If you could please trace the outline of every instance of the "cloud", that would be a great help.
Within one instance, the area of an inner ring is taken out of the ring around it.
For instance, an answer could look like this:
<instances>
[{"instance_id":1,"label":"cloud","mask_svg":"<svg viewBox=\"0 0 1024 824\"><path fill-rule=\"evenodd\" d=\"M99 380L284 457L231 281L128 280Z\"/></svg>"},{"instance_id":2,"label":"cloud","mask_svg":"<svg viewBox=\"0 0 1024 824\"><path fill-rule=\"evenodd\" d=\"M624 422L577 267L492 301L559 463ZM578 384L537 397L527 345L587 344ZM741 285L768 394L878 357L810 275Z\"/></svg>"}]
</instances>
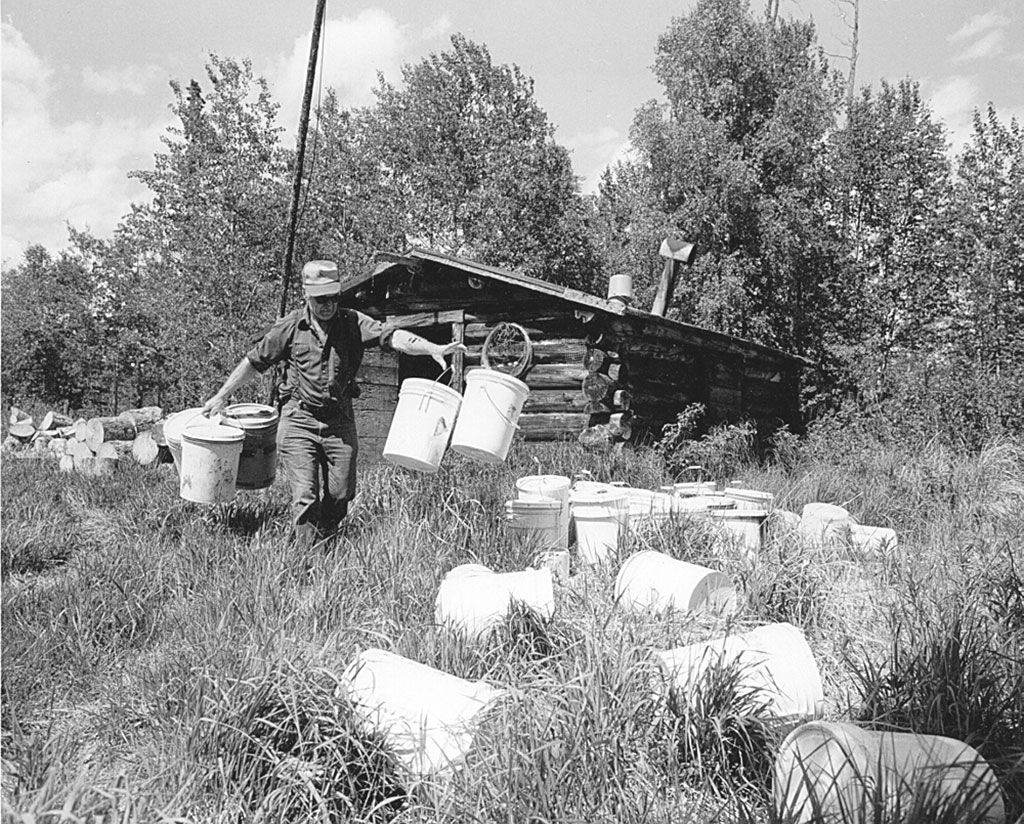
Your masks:
<instances>
[{"instance_id":1,"label":"cloud","mask_svg":"<svg viewBox=\"0 0 1024 824\"><path fill-rule=\"evenodd\" d=\"M143 95L154 82L165 79L166 74L159 66L149 65L143 67L135 66L107 69L97 69L87 65L82 71L82 81L85 88L90 91L106 95L128 94L137 96Z\"/></svg>"},{"instance_id":2,"label":"cloud","mask_svg":"<svg viewBox=\"0 0 1024 824\"><path fill-rule=\"evenodd\" d=\"M449 34L453 27L451 19L446 12L422 31L419 38L424 41L428 41L443 38Z\"/></svg>"},{"instance_id":3,"label":"cloud","mask_svg":"<svg viewBox=\"0 0 1024 824\"><path fill-rule=\"evenodd\" d=\"M953 57L953 62L962 62L990 58L1003 53L1004 32L1000 30L994 30L988 32L977 40L970 46Z\"/></svg>"},{"instance_id":4,"label":"cloud","mask_svg":"<svg viewBox=\"0 0 1024 824\"><path fill-rule=\"evenodd\" d=\"M593 131L578 133L566 139L563 144L571 152L575 172L581 178L580 185L582 194L592 194L597 192L601 176L605 169L617 162L631 159L632 145L616 128L604 126Z\"/></svg>"},{"instance_id":5,"label":"cloud","mask_svg":"<svg viewBox=\"0 0 1024 824\"><path fill-rule=\"evenodd\" d=\"M375 100L372 91L376 85L378 71L393 80L397 78L403 55L408 47L408 40L402 28L392 16L378 9L367 9L355 16L325 21L318 64L323 68L317 79L324 89L334 88L342 105L352 107L369 105ZM291 52L275 60L266 75L276 98L281 104L279 122L291 131L298 122L308 63L311 31L295 39Z\"/></svg>"},{"instance_id":6,"label":"cloud","mask_svg":"<svg viewBox=\"0 0 1024 824\"><path fill-rule=\"evenodd\" d=\"M986 13L973 16L959 29L947 38L949 42L956 43L968 40L992 29L1003 29L1011 23L1010 19L996 11L991 11Z\"/></svg>"},{"instance_id":7,"label":"cloud","mask_svg":"<svg viewBox=\"0 0 1024 824\"><path fill-rule=\"evenodd\" d=\"M943 80L930 95L931 109L935 119L944 123L952 151L956 154L970 138L973 126L973 111L979 107L979 102L982 98L981 86L973 76L955 75Z\"/></svg>"},{"instance_id":8,"label":"cloud","mask_svg":"<svg viewBox=\"0 0 1024 824\"><path fill-rule=\"evenodd\" d=\"M133 117L59 122L61 94L76 94L79 90L66 88L57 81L58 72L39 56L13 24L2 23L3 64L3 214L2 241L4 266L16 262L30 244L41 243L53 252L67 245L67 223L102 236L110 235L122 216L129 210L131 202L144 200L146 188L125 176L128 169L149 167L165 123L144 123Z\"/></svg>"}]
</instances>

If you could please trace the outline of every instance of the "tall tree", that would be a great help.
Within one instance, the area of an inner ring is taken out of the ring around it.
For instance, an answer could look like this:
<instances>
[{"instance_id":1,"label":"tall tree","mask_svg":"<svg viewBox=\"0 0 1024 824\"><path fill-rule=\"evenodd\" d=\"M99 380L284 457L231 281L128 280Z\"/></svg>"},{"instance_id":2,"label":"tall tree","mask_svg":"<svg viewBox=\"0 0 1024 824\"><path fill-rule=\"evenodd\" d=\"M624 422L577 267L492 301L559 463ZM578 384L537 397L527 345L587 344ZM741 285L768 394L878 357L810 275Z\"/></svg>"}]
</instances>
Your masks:
<instances>
[{"instance_id":1,"label":"tall tree","mask_svg":"<svg viewBox=\"0 0 1024 824\"><path fill-rule=\"evenodd\" d=\"M553 128L534 98L533 82L515 66L494 64L486 47L455 34L450 49L403 68L403 87L394 86L382 79L376 106L359 113L359 149L375 166L381 186L391 191L406 241L474 257L488 263L520 268L531 274L575 285L587 278L594 263L584 228L585 208L579 198L568 152L554 141Z\"/></svg>"},{"instance_id":2,"label":"tall tree","mask_svg":"<svg viewBox=\"0 0 1024 824\"><path fill-rule=\"evenodd\" d=\"M186 86L171 82L175 102L170 106L180 122L162 138L166 151L156 155L154 169L133 173L153 192L150 204L135 207L120 229L121 265L150 296L160 296L165 312L162 323L153 333L160 335L159 347L177 367L166 379L176 384L180 402L194 402L233 364L262 326L274 318L287 205L289 153L281 147L275 119L277 108L263 79L254 77L250 64L211 55L205 87L194 79Z\"/></svg>"}]
</instances>

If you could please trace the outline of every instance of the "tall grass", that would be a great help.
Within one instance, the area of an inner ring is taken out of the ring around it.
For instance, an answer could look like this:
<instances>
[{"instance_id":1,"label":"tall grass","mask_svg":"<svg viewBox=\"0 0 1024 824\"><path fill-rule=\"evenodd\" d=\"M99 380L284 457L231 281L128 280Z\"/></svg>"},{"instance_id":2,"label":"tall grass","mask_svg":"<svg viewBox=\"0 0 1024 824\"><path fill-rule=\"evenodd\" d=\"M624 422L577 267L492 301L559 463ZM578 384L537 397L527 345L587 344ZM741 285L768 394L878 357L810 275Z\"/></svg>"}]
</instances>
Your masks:
<instances>
[{"instance_id":1,"label":"tall grass","mask_svg":"<svg viewBox=\"0 0 1024 824\"><path fill-rule=\"evenodd\" d=\"M530 473L579 474L652 488L673 479L662 455L650 450L591 453L577 446L516 444L506 463L486 467L449 454L437 476L423 476L384 466L364 470L359 495L341 535L319 547L298 549L287 543L287 504L284 486L239 495L234 504L206 508L178 499L173 468L124 466L108 479L60 475L48 461L2 461L2 708L4 817L11 822L97 817L112 821L190 820L607 821L709 821L745 815L761 821L774 816L765 769L778 741L763 724L759 695L743 693L730 670L712 671L699 692L667 701L649 652L713 637L727 627L686 615L633 616L615 605L612 571L584 571L556 589L556 614L546 622L520 609L484 643L469 644L434 623L434 600L440 580L454 565L475 561L502 572L531 564L534 552L507 533L500 516L519 476ZM804 628L823 672L830 717L926 730L943 730L973 741L1000 773L1009 810L1018 815L1020 708L1011 698L1021 673L1022 598L1020 548L1024 540L1021 446L1003 441L975 455L955 454L931 444L883 445L865 438L840 445L834 432L793 445L782 459L730 465L729 478L769 491L793 511L812 499L845 503L862 522L895 527L902 547L893 557L863 558L844 548L808 547L784 530L774 531L755 566L721 548L701 525L682 520L634 537L622 551L649 548L721 568L739 583L744 605L736 624L786 620ZM445 780L411 782L396 767L385 745L357 722L335 688L338 675L359 649L379 646L465 678L489 680L509 694L485 719L466 766ZM983 696L992 707L941 727L931 707L954 686L965 708Z\"/></svg>"}]
</instances>

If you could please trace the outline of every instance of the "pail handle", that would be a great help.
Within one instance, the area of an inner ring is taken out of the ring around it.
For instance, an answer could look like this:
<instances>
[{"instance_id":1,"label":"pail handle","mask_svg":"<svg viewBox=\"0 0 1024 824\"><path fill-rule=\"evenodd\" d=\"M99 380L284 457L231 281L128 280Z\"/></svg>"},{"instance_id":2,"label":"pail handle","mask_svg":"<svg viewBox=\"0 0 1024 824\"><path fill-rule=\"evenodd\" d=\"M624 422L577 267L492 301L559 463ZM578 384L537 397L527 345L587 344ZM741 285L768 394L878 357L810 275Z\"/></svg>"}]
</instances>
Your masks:
<instances>
[{"instance_id":1,"label":"pail handle","mask_svg":"<svg viewBox=\"0 0 1024 824\"><path fill-rule=\"evenodd\" d=\"M447 373L451 373L447 384L450 389L451 387L451 382L454 378L454 371L452 365L448 365L445 369L441 371L438 375L432 382L436 384L440 382L442 377ZM422 395L419 402L419 411L424 411L428 398L426 395Z\"/></svg>"},{"instance_id":2,"label":"pail handle","mask_svg":"<svg viewBox=\"0 0 1024 824\"><path fill-rule=\"evenodd\" d=\"M515 429L520 429L519 425L506 416L504 412L490 397L487 391L487 386L481 386L480 389L484 395L495 409L495 410L509 426Z\"/></svg>"}]
</instances>

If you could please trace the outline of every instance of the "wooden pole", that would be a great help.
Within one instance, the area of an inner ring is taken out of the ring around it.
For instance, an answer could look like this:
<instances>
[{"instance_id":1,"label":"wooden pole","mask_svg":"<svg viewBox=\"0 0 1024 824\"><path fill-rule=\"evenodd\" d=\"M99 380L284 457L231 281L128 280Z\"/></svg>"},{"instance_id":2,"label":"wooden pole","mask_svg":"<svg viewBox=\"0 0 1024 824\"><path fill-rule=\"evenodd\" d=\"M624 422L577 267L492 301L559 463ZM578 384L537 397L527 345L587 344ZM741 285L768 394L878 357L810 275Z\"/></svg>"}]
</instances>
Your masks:
<instances>
[{"instance_id":1,"label":"wooden pole","mask_svg":"<svg viewBox=\"0 0 1024 824\"><path fill-rule=\"evenodd\" d=\"M283 265L281 297L278 316L283 317L286 312L288 290L293 274L293 260L298 213L304 167L306 138L308 130L309 112L316 71L317 60L326 0L317 0L301 113L299 126L296 165L289 216L289 224Z\"/></svg>"}]
</instances>

